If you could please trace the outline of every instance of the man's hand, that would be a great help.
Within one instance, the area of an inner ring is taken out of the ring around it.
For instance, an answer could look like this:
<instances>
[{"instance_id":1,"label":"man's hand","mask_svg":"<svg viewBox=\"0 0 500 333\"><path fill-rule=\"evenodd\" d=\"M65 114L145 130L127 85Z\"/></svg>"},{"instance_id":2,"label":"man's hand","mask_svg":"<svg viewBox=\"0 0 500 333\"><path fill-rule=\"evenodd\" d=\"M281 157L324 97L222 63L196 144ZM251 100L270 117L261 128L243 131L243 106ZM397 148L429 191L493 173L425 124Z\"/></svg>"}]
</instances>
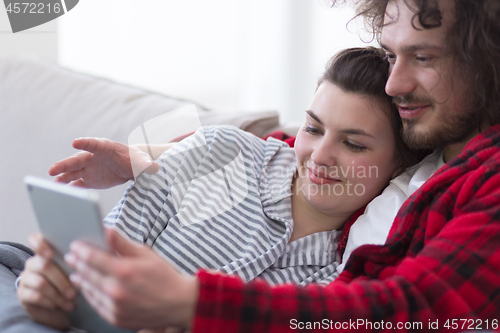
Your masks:
<instances>
[{"instance_id":1,"label":"man's hand","mask_svg":"<svg viewBox=\"0 0 500 333\"><path fill-rule=\"evenodd\" d=\"M114 230L106 230L109 246L117 255L102 251L82 242L76 242L72 243L70 252L65 258L67 262L75 271L70 277L73 283L77 285L90 304L109 322L117 326L133 329L147 328L157 330L168 327L176 327L182 329L189 328L194 314L198 292L198 283L196 278L182 275L150 248L133 244L122 237Z\"/></svg>"},{"instance_id":2,"label":"man's hand","mask_svg":"<svg viewBox=\"0 0 500 333\"><path fill-rule=\"evenodd\" d=\"M159 166L152 159L150 155L137 147L133 146L128 146L124 144L106 139L100 138L81 138L73 141L73 147L77 149L83 150L70 157L64 159L54 164L49 170L50 176L58 176L55 181L88 188L103 189L122 184L130 180L134 179L134 169L137 173L144 171L150 174L157 173Z\"/></svg>"},{"instance_id":3,"label":"man's hand","mask_svg":"<svg viewBox=\"0 0 500 333\"><path fill-rule=\"evenodd\" d=\"M57 329L64 329L68 328L70 324L66 312L71 311L74 306L74 300L77 294L76 290L71 284L67 276L52 260L53 254L53 250L49 244L43 239L41 235L37 234L30 237L29 241L30 245L36 253L35 256L27 260L24 271L20 274L20 282L17 291L18 298L25 309L35 321Z\"/></svg>"}]
</instances>

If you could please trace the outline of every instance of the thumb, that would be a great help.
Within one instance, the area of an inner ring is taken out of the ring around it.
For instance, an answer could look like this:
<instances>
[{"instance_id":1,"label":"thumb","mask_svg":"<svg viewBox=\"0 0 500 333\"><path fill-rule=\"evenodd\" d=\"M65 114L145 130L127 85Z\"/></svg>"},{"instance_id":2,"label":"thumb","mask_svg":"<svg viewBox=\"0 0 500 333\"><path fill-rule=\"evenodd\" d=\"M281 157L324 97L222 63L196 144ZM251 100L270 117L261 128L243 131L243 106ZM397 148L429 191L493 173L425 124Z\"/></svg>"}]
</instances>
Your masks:
<instances>
[{"instance_id":1,"label":"thumb","mask_svg":"<svg viewBox=\"0 0 500 333\"><path fill-rule=\"evenodd\" d=\"M43 237L41 234L37 233L30 236L28 242L31 247L34 251L35 252L43 257L48 260L52 260L53 254L53 252L52 248L49 244Z\"/></svg>"},{"instance_id":2,"label":"thumb","mask_svg":"<svg viewBox=\"0 0 500 333\"><path fill-rule=\"evenodd\" d=\"M144 171L150 175L152 175L156 174L159 170L159 165L155 162L151 162L151 163Z\"/></svg>"},{"instance_id":3,"label":"thumb","mask_svg":"<svg viewBox=\"0 0 500 333\"><path fill-rule=\"evenodd\" d=\"M109 248L111 252L115 252L123 256L138 256L142 251L142 246L133 243L122 236L119 233L116 229L112 228L105 228L105 233Z\"/></svg>"}]
</instances>

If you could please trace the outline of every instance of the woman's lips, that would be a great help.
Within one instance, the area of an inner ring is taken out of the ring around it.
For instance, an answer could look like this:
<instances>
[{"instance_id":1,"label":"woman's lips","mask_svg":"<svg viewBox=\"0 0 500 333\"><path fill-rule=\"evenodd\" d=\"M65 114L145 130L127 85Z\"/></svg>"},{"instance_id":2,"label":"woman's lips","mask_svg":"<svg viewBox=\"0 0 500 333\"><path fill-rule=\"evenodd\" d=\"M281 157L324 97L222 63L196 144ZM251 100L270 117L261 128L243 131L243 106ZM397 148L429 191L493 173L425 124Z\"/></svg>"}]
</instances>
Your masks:
<instances>
[{"instance_id":1,"label":"woman's lips","mask_svg":"<svg viewBox=\"0 0 500 333\"><path fill-rule=\"evenodd\" d=\"M425 109L429 107L429 105L409 106L403 106L399 105L398 108L400 116L405 119L410 119L418 117L425 111Z\"/></svg>"},{"instance_id":2,"label":"woman's lips","mask_svg":"<svg viewBox=\"0 0 500 333\"><path fill-rule=\"evenodd\" d=\"M312 169L308 169L308 175L311 182L318 185L332 184L333 183L341 182L341 180L327 177L327 176L320 173Z\"/></svg>"}]
</instances>

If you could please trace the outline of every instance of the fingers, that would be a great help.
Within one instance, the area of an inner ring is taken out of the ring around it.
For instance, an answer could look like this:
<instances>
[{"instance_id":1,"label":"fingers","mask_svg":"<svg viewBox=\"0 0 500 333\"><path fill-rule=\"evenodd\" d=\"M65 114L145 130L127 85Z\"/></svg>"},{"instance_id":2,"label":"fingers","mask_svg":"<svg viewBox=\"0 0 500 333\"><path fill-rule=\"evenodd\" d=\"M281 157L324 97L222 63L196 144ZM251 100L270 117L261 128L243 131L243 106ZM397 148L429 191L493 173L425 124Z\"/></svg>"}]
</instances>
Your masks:
<instances>
[{"instance_id":1,"label":"fingers","mask_svg":"<svg viewBox=\"0 0 500 333\"><path fill-rule=\"evenodd\" d=\"M76 138L72 143L73 148L77 149L84 150L88 151L88 147L92 145L89 143L93 140L95 140L95 138Z\"/></svg>"},{"instance_id":2,"label":"fingers","mask_svg":"<svg viewBox=\"0 0 500 333\"><path fill-rule=\"evenodd\" d=\"M104 284L103 280L106 278L106 274L88 265L84 262L80 260L70 253L65 258L67 262L74 266L75 273L70 274L70 278L72 282L80 288L82 292L91 290L90 291L91 294L97 293L98 294L95 290L94 283L98 288L102 288ZM92 285L88 284L88 281L92 282Z\"/></svg>"},{"instance_id":3,"label":"fingers","mask_svg":"<svg viewBox=\"0 0 500 333\"><path fill-rule=\"evenodd\" d=\"M147 174L152 175L156 174L159 170L159 165L155 162L150 162L151 164L144 170Z\"/></svg>"},{"instance_id":4,"label":"fingers","mask_svg":"<svg viewBox=\"0 0 500 333\"><path fill-rule=\"evenodd\" d=\"M85 150L85 151L93 153L94 152L106 149L106 139L98 138L78 138L74 140L72 144L75 149Z\"/></svg>"},{"instance_id":5,"label":"fingers","mask_svg":"<svg viewBox=\"0 0 500 333\"><path fill-rule=\"evenodd\" d=\"M49 170L49 175L53 176L78 170L83 168L92 157L94 152L105 152L106 150L110 150L109 144L105 144L110 140L97 138L81 138L73 140L73 147L84 151L79 152L72 156L55 163ZM77 180L76 175L72 175L67 177L59 178L57 181L68 183L74 180Z\"/></svg>"},{"instance_id":6,"label":"fingers","mask_svg":"<svg viewBox=\"0 0 500 333\"><path fill-rule=\"evenodd\" d=\"M51 260L53 256L53 250L49 243L45 240L41 234L34 234L29 236L28 242L31 248L38 254L48 260Z\"/></svg>"},{"instance_id":7,"label":"fingers","mask_svg":"<svg viewBox=\"0 0 500 333\"><path fill-rule=\"evenodd\" d=\"M82 151L75 154L74 155L57 162L49 168L49 175L54 176L65 173L70 172L77 170L82 169L92 157L94 155L91 153L86 151Z\"/></svg>"},{"instance_id":8,"label":"fingers","mask_svg":"<svg viewBox=\"0 0 500 333\"><path fill-rule=\"evenodd\" d=\"M140 253L142 246L133 243L120 235L116 229L112 228L105 228L105 233L110 250L118 253L123 256L135 256Z\"/></svg>"},{"instance_id":9,"label":"fingers","mask_svg":"<svg viewBox=\"0 0 500 333\"><path fill-rule=\"evenodd\" d=\"M20 290L22 299L26 301L27 303L50 308L60 307L62 309L69 310L72 306L72 300L76 297L77 291L71 284L67 276L52 260L54 255L54 251L48 242L39 234L35 234L29 237L29 244L37 254L26 261L24 270L21 275Z\"/></svg>"},{"instance_id":10,"label":"fingers","mask_svg":"<svg viewBox=\"0 0 500 333\"><path fill-rule=\"evenodd\" d=\"M85 176L85 169L82 168L77 170L65 172L56 177L54 181L63 183L67 184L69 183L72 185L76 185L82 187L86 187L84 182L82 178L86 177Z\"/></svg>"},{"instance_id":11,"label":"fingers","mask_svg":"<svg viewBox=\"0 0 500 333\"><path fill-rule=\"evenodd\" d=\"M70 275L71 281L78 287L85 298L88 302L103 318L112 323L114 319L113 313L114 305L108 294L111 289L111 285L114 281L114 277L103 271L106 270L98 265L97 268L92 267L82 260L72 251L65 256L65 259L70 266L76 271ZM95 253L87 254L84 253L83 256L95 264L96 263L107 262L101 257L101 253L93 254ZM75 248L79 252L79 246L72 246L74 252ZM98 250L97 250L97 252L103 252ZM103 266L106 268L109 266Z\"/></svg>"},{"instance_id":12,"label":"fingers","mask_svg":"<svg viewBox=\"0 0 500 333\"><path fill-rule=\"evenodd\" d=\"M105 275L114 275L121 270L116 268L117 262L117 256L111 253L102 250L80 241L73 241L70 246L70 252L65 257L66 262L80 275L86 279L102 288L102 277ZM105 230L108 243L112 252L116 252L122 255L130 257L141 253L143 248L129 241L120 235L114 229L108 228Z\"/></svg>"},{"instance_id":13,"label":"fingers","mask_svg":"<svg viewBox=\"0 0 500 333\"><path fill-rule=\"evenodd\" d=\"M194 312L198 291L198 286L196 278L188 278L179 273L173 267L147 246L137 246L129 242L118 234L115 230L107 230L106 235L109 241L111 249L121 253L120 256L103 251L82 242L75 242L70 245L71 252L64 257L68 263L74 270L70 277L73 283L80 287L82 293L88 301L104 319L116 325L130 328L157 327L163 327L170 324L184 327L188 327Z\"/></svg>"},{"instance_id":14,"label":"fingers","mask_svg":"<svg viewBox=\"0 0 500 333\"><path fill-rule=\"evenodd\" d=\"M74 304L73 300L76 296L76 292L59 269L50 261L38 255L26 261L24 272L22 272L19 286L17 290L18 297L22 305L34 320L49 326L60 329L66 329L69 325L69 321L65 312L74 309ZM61 292L66 286L70 286L65 291L65 297Z\"/></svg>"},{"instance_id":15,"label":"fingers","mask_svg":"<svg viewBox=\"0 0 500 333\"><path fill-rule=\"evenodd\" d=\"M112 303L106 293L101 290L94 285L90 283L77 274L71 274L70 277L72 281L76 285L78 285L82 293L89 303L91 305L96 309L100 309L104 312L112 307ZM97 278L101 279L103 278L98 272L94 271L92 272L86 272L88 277L88 275L93 275L93 280L96 280Z\"/></svg>"},{"instance_id":16,"label":"fingers","mask_svg":"<svg viewBox=\"0 0 500 333\"><path fill-rule=\"evenodd\" d=\"M81 177L80 179L78 179L74 181L72 181L69 183L71 186L80 187L86 188L89 187Z\"/></svg>"},{"instance_id":17,"label":"fingers","mask_svg":"<svg viewBox=\"0 0 500 333\"><path fill-rule=\"evenodd\" d=\"M53 262L37 255L26 261L25 270L22 274L20 285L23 285L28 288L40 290L41 294L52 300L56 304L64 308L64 302L59 299L61 298L65 301L72 301L76 296L77 292L70 282L65 273Z\"/></svg>"},{"instance_id":18,"label":"fingers","mask_svg":"<svg viewBox=\"0 0 500 333\"><path fill-rule=\"evenodd\" d=\"M117 147L122 146L126 148L128 146L113 141L108 139L102 138L78 138L73 141L73 148L83 150L92 153L96 153L108 155L112 153Z\"/></svg>"},{"instance_id":19,"label":"fingers","mask_svg":"<svg viewBox=\"0 0 500 333\"><path fill-rule=\"evenodd\" d=\"M94 269L105 274L109 274L113 264L114 256L102 250L98 249L80 241L71 242L70 248L70 252L64 257L69 266L75 270L82 276L88 276Z\"/></svg>"},{"instance_id":20,"label":"fingers","mask_svg":"<svg viewBox=\"0 0 500 333\"><path fill-rule=\"evenodd\" d=\"M31 274L23 274L18 290L18 295L24 304L28 304L49 309L62 309L66 311L70 311L74 308L74 303L66 299L45 279L40 275L31 273Z\"/></svg>"}]
</instances>

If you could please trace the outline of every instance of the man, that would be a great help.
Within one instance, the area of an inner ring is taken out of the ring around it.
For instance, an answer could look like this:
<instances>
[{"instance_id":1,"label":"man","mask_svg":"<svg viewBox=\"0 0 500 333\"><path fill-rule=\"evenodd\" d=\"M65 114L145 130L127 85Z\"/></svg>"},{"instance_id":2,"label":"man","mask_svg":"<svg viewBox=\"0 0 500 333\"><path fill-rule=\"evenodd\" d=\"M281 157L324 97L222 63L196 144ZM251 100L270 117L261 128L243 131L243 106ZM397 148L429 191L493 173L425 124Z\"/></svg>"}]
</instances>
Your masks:
<instances>
[{"instance_id":1,"label":"man","mask_svg":"<svg viewBox=\"0 0 500 333\"><path fill-rule=\"evenodd\" d=\"M407 330L455 329L464 330L471 328L498 329L500 313L500 131L500 4L497 0L358 0L358 11L370 19L390 63L390 74L385 91L393 97L403 120L405 140L414 148L442 148L445 165L405 202L396 219L386 244L382 246L365 246L354 251L344 271L337 280L325 287L316 285L301 287L290 285L271 287L260 280L245 284L240 279L202 271L195 277L182 276L149 249L132 245L112 231L107 234L112 247L120 256L111 255L77 242L66 259L76 271L71 280L80 288L91 304L110 322L129 328L159 328L167 327L190 328L192 332L278 332L304 328L308 329ZM53 326L64 327L64 313L30 308L30 315ZM40 254L39 265L46 264L50 254L44 243L35 238L33 246ZM72 293L70 285L58 277L52 277L57 290ZM72 298L56 296L61 309ZM28 296L20 297L26 306ZM30 264L32 270L36 272L36 264Z\"/></svg>"}]
</instances>

